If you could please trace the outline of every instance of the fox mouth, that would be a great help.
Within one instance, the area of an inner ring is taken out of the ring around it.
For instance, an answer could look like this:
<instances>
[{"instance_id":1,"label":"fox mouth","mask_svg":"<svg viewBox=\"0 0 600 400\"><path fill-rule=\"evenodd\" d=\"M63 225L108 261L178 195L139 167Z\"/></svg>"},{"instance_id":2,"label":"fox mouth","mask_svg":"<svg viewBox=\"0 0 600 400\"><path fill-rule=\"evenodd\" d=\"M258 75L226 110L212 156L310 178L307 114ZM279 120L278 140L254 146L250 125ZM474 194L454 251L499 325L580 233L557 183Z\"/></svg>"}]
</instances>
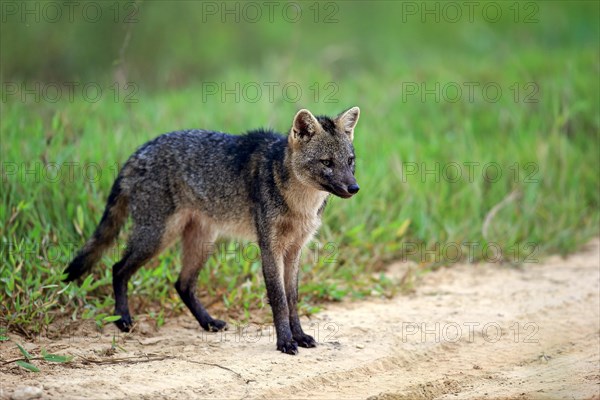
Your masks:
<instances>
[{"instance_id":1,"label":"fox mouth","mask_svg":"<svg viewBox=\"0 0 600 400\"><path fill-rule=\"evenodd\" d=\"M325 184L321 184L322 188L326 191L332 194L341 198L347 199L352 197L354 194L351 193L344 189L340 187L336 187L329 185Z\"/></svg>"}]
</instances>

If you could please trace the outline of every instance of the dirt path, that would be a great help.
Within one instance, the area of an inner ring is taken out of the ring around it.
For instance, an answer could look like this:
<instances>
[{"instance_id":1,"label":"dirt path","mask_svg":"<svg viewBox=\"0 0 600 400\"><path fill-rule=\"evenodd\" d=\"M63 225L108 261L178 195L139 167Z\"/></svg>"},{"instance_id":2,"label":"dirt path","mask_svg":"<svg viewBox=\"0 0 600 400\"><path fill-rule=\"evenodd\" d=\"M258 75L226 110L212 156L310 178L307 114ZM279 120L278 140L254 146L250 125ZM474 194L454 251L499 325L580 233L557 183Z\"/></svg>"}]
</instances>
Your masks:
<instances>
[{"instance_id":1,"label":"dirt path","mask_svg":"<svg viewBox=\"0 0 600 400\"><path fill-rule=\"evenodd\" d=\"M43 346L54 352L76 354L95 361L133 357L144 362L107 364L87 363L80 358L68 365L42 365L42 374L28 373L13 365L0 367L0 397L9 398L20 386L36 386L43 389L43 398L84 398L104 399L123 398L164 399L187 398L308 398L445 399L481 398L500 399L599 398L600 382L600 240L596 239L581 252L566 259L553 257L540 264L527 264L522 270L490 265L467 265L444 269L426 275L414 295L331 306L304 325L322 343L316 349L302 349L296 358L276 352L273 334L268 327L249 326L240 331L223 334L202 333L189 315L169 322L157 332L138 333L125 337L119 336L119 344L128 351L108 356L101 354L110 348L113 331L53 340L43 339L27 347L37 353ZM13 344L4 343L0 348L0 359L18 357ZM405 265L390 266L390 272L397 274ZM167 357L161 360L148 361L148 357Z\"/></svg>"}]
</instances>

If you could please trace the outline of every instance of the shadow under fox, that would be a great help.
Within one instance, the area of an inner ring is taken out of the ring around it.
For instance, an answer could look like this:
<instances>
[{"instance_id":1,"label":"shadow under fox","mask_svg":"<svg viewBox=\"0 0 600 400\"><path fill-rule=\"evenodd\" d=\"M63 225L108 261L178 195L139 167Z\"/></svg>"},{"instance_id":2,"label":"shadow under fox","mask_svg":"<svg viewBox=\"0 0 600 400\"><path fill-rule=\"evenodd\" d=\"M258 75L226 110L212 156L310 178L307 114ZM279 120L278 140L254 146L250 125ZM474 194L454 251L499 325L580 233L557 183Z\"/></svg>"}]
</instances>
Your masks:
<instances>
[{"instance_id":1,"label":"shadow under fox","mask_svg":"<svg viewBox=\"0 0 600 400\"><path fill-rule=\"evenodd\" d=\"M69 282L87 273L116 238L129 214L133 223L124 257L113 266L113 285L115 296L115 314L122 317L116 324L122 331L129 331L132 325L127 296L127 282L137 270L178 238L182 237L183 246L182 269L175 287L183 301L205 330L218 331L226 328L226 322L211 317L196 297L195 291L199 271L205 263L213 246L206 246L222 236L257 241L261 249L262 267L277 336L277 349L289 354L297 354L298 346L315 347L315 340L303 332L297 312L299 258L302 247L318 229L329 193L347 199L360 190L354 177L355 157L352 143L355 126L359 118L359 107L354 107L333 118L312 115L308 110L300 110L294 118L289 134L285 136L264 130L256 130L240 136L201 130L178 131L161 135L140 147L126 162L114 183L102 218L94 233L65 270Z\"/></svg>"}]
</instances>

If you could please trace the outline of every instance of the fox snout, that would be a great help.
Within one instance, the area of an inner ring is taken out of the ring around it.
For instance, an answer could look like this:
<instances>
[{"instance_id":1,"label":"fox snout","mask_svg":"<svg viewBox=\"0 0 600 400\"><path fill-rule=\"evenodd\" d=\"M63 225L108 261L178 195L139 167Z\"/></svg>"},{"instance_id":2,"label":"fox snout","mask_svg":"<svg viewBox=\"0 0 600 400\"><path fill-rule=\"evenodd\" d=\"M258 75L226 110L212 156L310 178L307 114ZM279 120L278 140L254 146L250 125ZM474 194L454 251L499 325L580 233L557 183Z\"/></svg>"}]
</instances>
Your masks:
<instances>
[{"instance_id":1,"label":"fox snout","mask_svg":"<svg viewBox=\"0 0 600 400\"><path fill-rule=\"evenodd\" d=\"M349 185L347 189L348 192L353 195L357 193L360 189L359 185L355 183L350 185Z\"/></svg>"},{"instance_id":2,"label":"fox snout","mask_svg":"<svg viewBox=\"0 0 600 400\"><path fill-rule=\"evenodd\" d=\"M355 179L352 175L351 178L347 180L341 182L335 183L331 185L334 190L330 190L331 193L339 197L347 199L351 197L357 193L361 189L360 188Z\"/></svg>"},{"instance_id":3,"label":"fox snout","mask_svg":"<svg viewBox=\"0 0 600 400\"><path fill-rule=\"evenodd\" d=\"M349 198L356 194L360 189L360 188L356 181L353 178L353 182L348 185L343 185L341 190L337 193L334 193L343 198Z\"/></svg>"},{"instance_id":4,"label":"fox snout","mask_svg":"<svg viewBox=\"0 0 600 400\"><path fill-rule=\"evenodd\" d=\"M360 189L358 184L354 175L354 168L348 168L343 178L340 186L342 187L344 191L347 196L340 196L346 198L351 197L357 193Z\"/></svg>"}]
</instances>

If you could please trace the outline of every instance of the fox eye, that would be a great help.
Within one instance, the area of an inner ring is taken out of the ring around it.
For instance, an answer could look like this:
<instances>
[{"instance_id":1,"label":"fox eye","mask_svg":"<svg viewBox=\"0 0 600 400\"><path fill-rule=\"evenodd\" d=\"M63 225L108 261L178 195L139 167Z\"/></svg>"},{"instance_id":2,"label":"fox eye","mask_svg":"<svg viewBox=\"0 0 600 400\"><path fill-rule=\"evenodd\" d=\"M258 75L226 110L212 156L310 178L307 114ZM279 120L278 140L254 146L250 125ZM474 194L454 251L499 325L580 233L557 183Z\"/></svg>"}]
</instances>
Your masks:
<instances>
[{"instance_id":1,"label":"fox eye","mask_svg":"<svg viewBox=\"0 0 600 400\"><path fill-rule=\"evenodd\" d=\"M332 161L328 159L323 159L325 160L320 160L322 164L326 167L331 167L332 165Z\"/></svg>"},{"instance_id":2,"label":"fox eye","mask_svg":"<svg viewBox=\"0 0 600 400\"><path fill-rule=\"evenodd\" d=\"M348 165L352 165L354 163L355 159L354 157L350 157L348 160Z\"/></svg>"}]
</instances>

